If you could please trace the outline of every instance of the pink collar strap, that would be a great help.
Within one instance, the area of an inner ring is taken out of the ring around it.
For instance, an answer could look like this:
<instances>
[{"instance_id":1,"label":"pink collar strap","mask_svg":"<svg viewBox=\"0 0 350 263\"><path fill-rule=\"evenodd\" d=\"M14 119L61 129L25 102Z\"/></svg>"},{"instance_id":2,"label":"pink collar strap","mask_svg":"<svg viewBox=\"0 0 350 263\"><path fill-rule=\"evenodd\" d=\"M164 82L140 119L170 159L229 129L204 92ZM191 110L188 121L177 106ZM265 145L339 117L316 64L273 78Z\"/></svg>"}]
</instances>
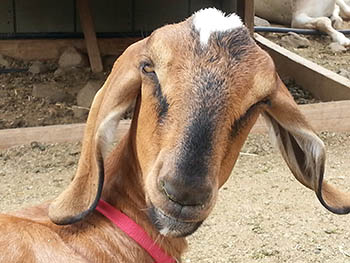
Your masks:
<instances>
[{"instance_id":1,"label":"pink collar strap","mask_svg":"<svg viewBox=\"0 0 350 263\"><path fill-rule=\"evenodd\" d=\"M142 227L137 224L130 218L126 215L103 200L101 198L96 208L97 212L98 211L106 217L130 237L137 242L140 246L146 250L155 261L154 263L174 263L177 261L164 252L165 251L156 244L145 231Z\"/></svg>"}]
</instances>

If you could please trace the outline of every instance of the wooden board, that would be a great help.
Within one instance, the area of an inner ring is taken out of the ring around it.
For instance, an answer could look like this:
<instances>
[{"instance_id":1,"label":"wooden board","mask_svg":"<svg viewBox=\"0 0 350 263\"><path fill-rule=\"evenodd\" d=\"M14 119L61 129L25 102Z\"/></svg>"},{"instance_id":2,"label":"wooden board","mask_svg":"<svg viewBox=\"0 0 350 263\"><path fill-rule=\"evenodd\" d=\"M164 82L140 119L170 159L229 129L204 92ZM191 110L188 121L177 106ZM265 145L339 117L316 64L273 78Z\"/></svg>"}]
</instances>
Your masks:
<instances>
[{"instance_id":1,"label":"wooden board","mask_svg":"<svg viewBox=\"0 0 350 263\"><path fill-rule=\"evenodd\" d=\"M77 7L79 14L80 20L84 35L85 39L86 46L88 53L91 68L92 72L102 72L103 68L102 61L95 32L93 20L88 0L77 0Z\"/></svg>"},{"instance_id":2,"label":"wooden board","mask_svg":"<svg viewBox=\"0 0 350 263\"><path fill-rule=\"evenodd\" d=\"M72 142L80 141L82 138L85 124L72 124L70 125L58 125L42 127L12 129L0 130L0 149L6 148L17 145L28 144L33 141L53 143ZM317 133L321 131L342 132L350 132L350 101L339 101L337 102L320 103L316 104L302 105L298 106ZM251 132L254 133L267 133L267 128L264 119L260 117ZM117 136L121 136L125 134L129 127L130 121L126 120L122 120L118 128Z\"/></svg>"},{"instance_id":3,"label":"wooden board","mask_svg":"<svg viewBox=\"0 0 350 263\"><path fill-rule=\"evenodd\" d=\"M350 100L343 101L329 102L313 104L299 105L299 108L313 128L317 132L325 131L336 132L350 132ZM267 127L263 118L259 117L258 121L257 121L252 130L253 133L263 133L267 132Z\"/></svg>"},{"instance_id":4,"label":"wooden board","mask_svg":"<svg viewBox=\"0 0 350 263\"><path fill-rule=\"evenodd\" d=\"M190 10L189 15L191 15L195 12L203 8L215 7L216 8L220 9L222 8L219 2L221 1L211 0L191 0L190 2L189 0ZM225 11L227 10L222 10Z\"/></svg>"},{"instance_id":5,"label":"wooden board","mask_svg":"<svg viewBox=\"0 0 350 263\"><path fill-rule=\"evenodd\" d=\"M28 33L51 32L74 32L74 25L73 21L74 13L74 5L73 1L69 0L52 1L42 0L15 0L15 13L14 17L16 26L16 32L21 33ZM4 18L0 17L0 21Z\"/></svg>"},{"instance_id":6,"label":"wooden board","mask_svg":"<svg viewBox=\"0 0 350 263\"><path fill-rule=\"evenodd\" d=\"M146 1L142 0L134 0L134 24L135 30L142 33L146 33L166 24L176 23L181 21L188 16L188 0L167 1L161 0L150 0Z\"/></svg>"},{"instance_id":7,"label":"wooden board","mask_svg":"<svg viewBox=\"0 0 350 263\"><path fill-rule=\"evenodd\" d=\"M222 4L222 8L221 6L222 11L226 12L227 13L237 13L237 1L241 1L239 0L222 0L221 2Z\"/></svg>"},{"instance_id":8,"label":"wooden board","mask_svg":"<svg viewBox=\"0 0 350 263\"><path fill-rule=\"evenodd\" d=\"M127 1L105 0L94 0L90 2L92 14L94 19L94 23L96 32L133 32L132 23L132 9L133 1ZM77 16L75 21L77 32L82 32L82 28L80 23L79 16Z\"/></svg>"},{"instance_id":9,"label":"wooden board","mask_svg":"<svg viewBox=\"0 0 350 263\"><path fill-rule=\"evenodd\" d=\"M98 32L140 33L140 30L148 31L156 28L166 23L173 23L185 19L199 9L209 7L215 7L227 13L237 12L237 2L240 2L241 7L247 6L252 4L253 0L182 0L172 1L152 0L144 1L140 0L126 1L104 0L89 0L92 15L94 19L95 31ZM74 7L77 1L67 0L56 1L38 0L0 0L0 33L20 33L71 32L82 32L82 27L79 19L78 10ZM251 8L243 8L246 10L251 10ZM247 24L252 22L254 20L250 20Z\"/></svg>"},{"instance_id":10,"label":"wooden board","mask_svg":"<svg viewBox=\"0 0 350 263\"><path fill-rule=\"evenodd\" d=\"M7 148L12 146L24 144L28 144L33 141L42 142L47 142L52 143L73 142L80 141L83 135L85 124L73 124L69 125L55 125L42 127L22 128L12 129L8 129L0 130L0 148Z\"/></svg>"},{"instance_id":11,"label":"wooden board","mask_svg":"<svg viewBox=\"0 0 350 263\"><path fill-rule=\"evenodd\" d=\"M84 40L82 39L27 39L23 40L0 40L0 54L1 54L19 59L28 60L37 60L58 59L63 50L68 47L71 46L75 47L83 52L87 52ZM99 47L102 55L120 55L128 46L137 41L141 38L103 38L98 40Z\"/></svg>"},{"instance_id":12,"label":"wooden board","mask_svg":"<svg viewBox=\"0 0 350 263\"><path fill-rule=\"evenodd\" d=\"M14 19L13 14L14 12L12 0L4 0L0 1L0 32L3 33L9 33L14 31Z\"/></svg>"},{"instance_id":13,"label":"wooden board","mask_svg":"<svg viewBox=\"0 0 350 263\"><path fill-rule=\"evenodd\" d=\"M251 33L253 36L254 28L254 16L255 12L254 7L254 0L238 0L237 3L237 12L239 16L240 16Z\"/></svg>"},{"instance_id":14,"label":"wooden board","mask_svg":"<svg viewBox=\"0 0 350 263\"><path fill-rule=\"evenodd\" d=\"M85 124L71 124L67 125L56 125L40 127L9 129L0 130L0 149L2 149L17 145L28 144L34 141L40 142L53 143L76 142L81 140L84 134ZM120 137L126 133L129 128L130 121L122 120L119 125L117 133L117 136Z\"/></svg>"},{"instance_id":15,"label":"wooden board","mask_svg":"<svg viewBox=\"0 0 350 263\"><path fill-rule=\"evenodd\" d=\"M314 63L294 53L289 51L270 41L258 34L255 34L254 36L259 45L268 52L275 62L278 73L283 77L287 76L293 78L295 82L311 92L315 97L320 99L323 101L346 100L350 99L350 80L341 76Z\"/></svg>"}]
</instances>

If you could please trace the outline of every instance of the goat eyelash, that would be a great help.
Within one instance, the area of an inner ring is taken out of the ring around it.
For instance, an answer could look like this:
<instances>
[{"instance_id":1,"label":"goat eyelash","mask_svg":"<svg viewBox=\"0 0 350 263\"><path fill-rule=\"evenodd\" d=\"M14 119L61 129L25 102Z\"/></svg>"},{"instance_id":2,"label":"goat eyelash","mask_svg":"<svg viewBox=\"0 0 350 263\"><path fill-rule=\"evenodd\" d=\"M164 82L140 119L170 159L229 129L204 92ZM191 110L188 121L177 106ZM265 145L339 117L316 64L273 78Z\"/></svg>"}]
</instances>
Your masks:
<instances>
[{"instance_id":1,"label":"goat eyelash","mask_svg":"<svg viewBox=\"0 0 350 263\"><path fill-rule=\"evenodd\" d=\"M152 74L156 75L155 70L154 72L152 63L148 62L142 62L140 66L142 73L146 74L147 75L152 75L150 74L154 75Z\"/></svg>"}]
</instances>

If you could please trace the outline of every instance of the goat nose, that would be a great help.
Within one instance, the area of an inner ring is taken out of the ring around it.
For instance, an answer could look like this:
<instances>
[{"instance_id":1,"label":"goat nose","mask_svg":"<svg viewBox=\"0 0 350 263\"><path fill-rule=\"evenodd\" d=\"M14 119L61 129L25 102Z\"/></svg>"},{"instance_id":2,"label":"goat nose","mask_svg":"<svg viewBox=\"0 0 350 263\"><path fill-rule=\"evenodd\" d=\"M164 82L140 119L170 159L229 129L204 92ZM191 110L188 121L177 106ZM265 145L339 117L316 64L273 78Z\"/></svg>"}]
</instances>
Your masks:
<instances>
[{"instance_id":1,"label":"goat nose","mask_svg":"<svg viewBox=\"0 0 350 263\"><path fill-rule=\"evenodd\" d=\"M201 205L205 204L211 195L211 191L209 187L204 186L196 187L189 187L179 183L172 180L168 181L162 181L162 188L166 196L171 200L183 206L192 206Z\"/></svg>"}]
</instances>

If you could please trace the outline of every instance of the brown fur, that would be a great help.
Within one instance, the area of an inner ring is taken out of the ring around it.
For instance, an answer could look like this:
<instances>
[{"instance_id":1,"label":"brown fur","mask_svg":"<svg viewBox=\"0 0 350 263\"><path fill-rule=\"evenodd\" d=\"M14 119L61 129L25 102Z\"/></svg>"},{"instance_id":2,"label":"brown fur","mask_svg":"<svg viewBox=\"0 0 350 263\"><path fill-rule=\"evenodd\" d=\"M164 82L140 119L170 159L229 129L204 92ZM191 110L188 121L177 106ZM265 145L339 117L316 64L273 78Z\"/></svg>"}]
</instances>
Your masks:
<instances>
[{"instance_id":1,"label":"brown fur","mask_svg":"<svg viewBox=\"0 0 350 263\"><path fill-rule=\"evenodd\" d=\"M53 202L19 212L14 215L0 215L0 262L154 262L148 254L107 219L94 210L100 196L136 221L170 255L179 260L186 247L185 235L191 234L210 213L215 204L218 190L227 180L238 157L242 145L260 113L264 113L273 130L276 141L290 169L299 181L316 192L322 204L334 212L349 213L350 202L348 196L323 183L324 147L302 116L291 96L277 75L271 58L254 43L245 27L226 34L212 36L207 48L200 46L190 18L184 22L163 27L147 38L129 47L117 61L108 79L95 98L88 120L84 138L82 152L75 178L68 188ZM114 135L121 116L137 97L136 109L129 133L119 143ZM163 102L165 116L158 113ZM145 62L149 64L146 72L141 71ZM208 136L199 140L195 136Z\"/></svg>"}]
</instances>

